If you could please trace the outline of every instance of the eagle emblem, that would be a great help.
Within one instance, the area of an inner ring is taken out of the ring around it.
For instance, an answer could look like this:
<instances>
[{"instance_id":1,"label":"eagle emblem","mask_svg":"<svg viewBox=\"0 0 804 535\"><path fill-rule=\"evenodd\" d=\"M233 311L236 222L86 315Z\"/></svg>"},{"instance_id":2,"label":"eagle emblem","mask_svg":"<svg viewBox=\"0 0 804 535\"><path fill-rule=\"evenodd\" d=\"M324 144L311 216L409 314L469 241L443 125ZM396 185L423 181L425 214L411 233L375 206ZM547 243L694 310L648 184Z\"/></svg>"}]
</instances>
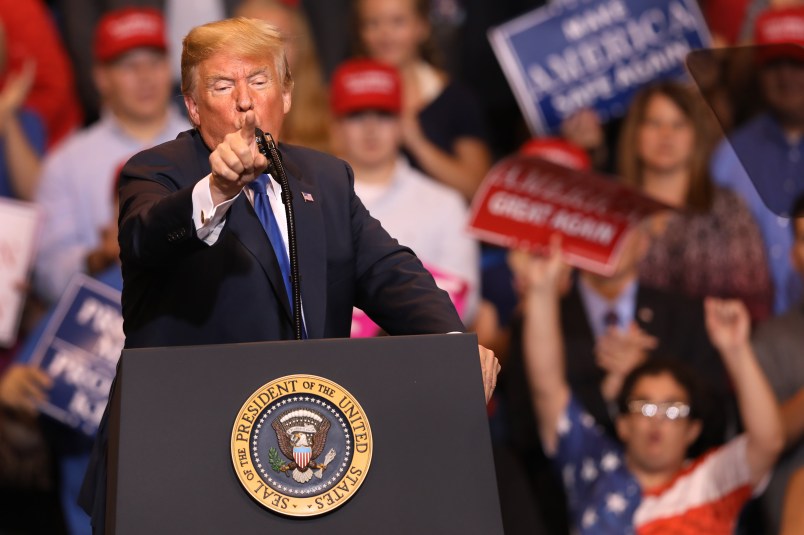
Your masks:
<instances>
[{"instance_id":1,"label":"eagle emblem","mask_svg":"<svg viewBox=\"0 0 804 535\"><path fill-rule=\"evenodd\" d=\"M336 452L333 447L328 451L322 463L317 462L325 447L330 424L329 420L316 411L309 409L291 409L281 414L270 424L276 433L278 445L281 452L290 462L284 462L273 447L269 452L269 459L271 467L276 471L292 477L298 483L307 483L315 475L318 479L322 478L327 466L336 456Z\"/></svg>"}]
</instances>

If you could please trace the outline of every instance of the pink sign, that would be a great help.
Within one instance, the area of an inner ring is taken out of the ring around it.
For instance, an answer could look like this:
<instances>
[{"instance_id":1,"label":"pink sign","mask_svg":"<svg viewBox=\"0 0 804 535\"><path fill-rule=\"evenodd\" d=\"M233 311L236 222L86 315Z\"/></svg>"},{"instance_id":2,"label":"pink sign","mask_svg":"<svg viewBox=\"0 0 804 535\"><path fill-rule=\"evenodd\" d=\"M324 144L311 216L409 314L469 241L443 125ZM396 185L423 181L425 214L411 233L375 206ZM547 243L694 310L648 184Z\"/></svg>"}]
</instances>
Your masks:
<instances>
[{"instance_id":1,"label":"pink sign","mask_svg":"<svg viewBox=\"0 0 804 535\"><path fill-rule=\"evenodd\" d=\"M487 242L511 248L521 248L538 251L548 246L551 235L558 234L562 236L562 249L568 262L580 268L608 275L614 270L618 252L627 231L648 216L670 208L604 175L572 170L547 161L529 156L515 156L502 161L490 170L472 204L469 230L479 238Z\"/></svg>"},{"instance_id":2,"label":"pink sign","mask_svg":"<svg viewBox=\"0 0 804 535\"><path fill-rule=\"evenodd\" d=\"M432 275L438 287L447 292L460 317L462 317L465 310L469 287L467 281L462 278L425 264L425 267ZM361 338L377 336L381 330L379 326L370 319L366 313L354 307L350 333L351 338Z\"/></svg>"}]
</instances>

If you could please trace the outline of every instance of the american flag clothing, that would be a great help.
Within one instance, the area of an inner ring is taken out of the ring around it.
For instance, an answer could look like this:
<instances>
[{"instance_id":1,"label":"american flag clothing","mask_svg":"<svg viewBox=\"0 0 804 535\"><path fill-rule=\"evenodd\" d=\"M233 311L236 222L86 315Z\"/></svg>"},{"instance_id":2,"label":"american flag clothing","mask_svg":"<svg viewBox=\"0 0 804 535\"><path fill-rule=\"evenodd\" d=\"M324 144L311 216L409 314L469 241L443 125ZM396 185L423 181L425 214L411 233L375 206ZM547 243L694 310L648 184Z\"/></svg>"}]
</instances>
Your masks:
<instances>
[{"instance_id":1,"label":"american flag clothing","mask_svg":"<svg viewBox=\"0 0 804 535\"><path fill-rule=\"evenodd\" d=\"M659 488L644 490L626 467L622 446L600 428L592 416L585 412L578 400L573 397L558 425L559 443L552 460L560 471L567 494L572 524L576 533L592 535L625 534L647 535L662 534L732 534L741 508L751 496L750 476L746 456L746 437L742 435L689 463L670 482Z\"/></svg>"}]
</instances>

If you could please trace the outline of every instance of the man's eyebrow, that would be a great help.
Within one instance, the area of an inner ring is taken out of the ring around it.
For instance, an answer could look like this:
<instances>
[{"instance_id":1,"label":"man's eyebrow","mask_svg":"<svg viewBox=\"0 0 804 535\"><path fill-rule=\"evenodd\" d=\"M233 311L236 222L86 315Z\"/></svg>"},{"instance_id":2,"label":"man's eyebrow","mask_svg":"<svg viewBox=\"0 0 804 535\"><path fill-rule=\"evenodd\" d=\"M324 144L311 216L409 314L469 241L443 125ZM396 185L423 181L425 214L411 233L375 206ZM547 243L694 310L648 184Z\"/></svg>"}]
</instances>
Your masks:
<instances>
[{"instance_id":1,"label":"man's eyebrow","mask_svg":"<svg viewBox=\"0 0 804 535\"><path fill-rule=\"evenodd\" d=\"M212 75L205 78L205 85L208 87L212 87L218 82L224 81L225 82L233 82L233 79L229 77L221 75Z\"/></svg>"},{"instance_id":2,"label":"man's eyebrow","mask_svg":"<svg viewBox=\"0 0 804 535\"><path fill-rule=\"evenodd\" d=\"M207 87L211 87L217 83L221 81L226 82L232 82L235 80L232 77L223 75L211 75L206 77L205 84ZM256 76L262 75L266 75L270 77L270 70L266 67L260 67L250 72L246 75L246 79L250 79Z\"/></svg>"},{"instance_id":3,"label":"man's eyebrow","mask_svg":"<svg viewBox=\"0 0 804 535\"><path fill-rule=\"evenodd\" d=\"M266 67L261 67L254 70L247 74L246 78L250 79L256 76L263 75L269 76L270 78L270 70Z\"/></svg>"}]
</instances>

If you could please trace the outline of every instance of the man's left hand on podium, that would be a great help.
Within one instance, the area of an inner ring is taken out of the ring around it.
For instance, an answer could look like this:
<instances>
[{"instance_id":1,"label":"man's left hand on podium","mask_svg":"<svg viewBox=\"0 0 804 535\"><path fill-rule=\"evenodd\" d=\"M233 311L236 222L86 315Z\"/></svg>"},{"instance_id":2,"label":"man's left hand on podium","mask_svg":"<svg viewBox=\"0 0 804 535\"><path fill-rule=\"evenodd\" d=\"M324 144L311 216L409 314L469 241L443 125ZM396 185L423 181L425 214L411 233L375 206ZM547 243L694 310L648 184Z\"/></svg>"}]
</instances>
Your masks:
<instances>
[{"instance_id":1,"label":"man's left hand on podium","mask_svg":"<svg viewBox=\"0 0 804 535\"><path fill-rule=\"evenodd\" d=\"M498 373L500 372L501 368L500 364L493 351L482 346L478 345L486 403L490 400L496 385Z\"/></svg>"}]
</instances>

